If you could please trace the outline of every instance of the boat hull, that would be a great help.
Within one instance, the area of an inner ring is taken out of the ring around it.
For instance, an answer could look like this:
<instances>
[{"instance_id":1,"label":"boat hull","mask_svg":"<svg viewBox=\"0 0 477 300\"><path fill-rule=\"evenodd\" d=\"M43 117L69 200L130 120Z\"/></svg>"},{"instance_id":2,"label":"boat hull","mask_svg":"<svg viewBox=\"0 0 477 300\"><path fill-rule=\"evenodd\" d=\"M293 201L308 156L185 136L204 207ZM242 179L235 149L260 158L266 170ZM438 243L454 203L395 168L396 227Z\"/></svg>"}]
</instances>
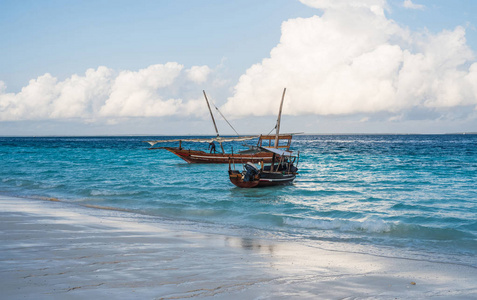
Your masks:
<instances>
[{"instance_id":1,"label":"boat hull","mask_svg":"<svg viewBox=\"0 0 477 300\"><path fill-rule=\"evenodd\" d=\"M170 147L163 147L163 149L167 150L176 155L185 161L189 163L211 163L220 164L229 163L229 160L233 160L237 163L248 162L248 161L255 162L262 162L260 161L268 162L272 162L272 154L265 152L259 152L254 154L250 154L214 153L208 153L203 151L195 150L189 150Z\"/></svg>"},{"instance_id":2,"label":"boat hull","mask_svg":"<svg viewBox=\"0 0 477 300\"><path fill-rule=\"evenodd\" d=\"M255 176L252 180L248 181L244 181L242 175L239 171L235 170L229 170L229 178L232 183L236 186L242 188L248 188L263 187L283 185L288 185L292 184L294 179L296 178L296 174L269 173L262 173Z\"/></svg>"},{"instance_id":3,"label":"boat hull","mask_svg":"<svg viewBox=\"0 0 477 300\"><path fill-rule=\"evenodd\" d=\"M261 176L259 182L258 187L272 186L283 185L288 185L292 184L297 175L293 174L287 174L281 175L283 174L279 174L276 176Z\"/></svg>"}]
</instances>

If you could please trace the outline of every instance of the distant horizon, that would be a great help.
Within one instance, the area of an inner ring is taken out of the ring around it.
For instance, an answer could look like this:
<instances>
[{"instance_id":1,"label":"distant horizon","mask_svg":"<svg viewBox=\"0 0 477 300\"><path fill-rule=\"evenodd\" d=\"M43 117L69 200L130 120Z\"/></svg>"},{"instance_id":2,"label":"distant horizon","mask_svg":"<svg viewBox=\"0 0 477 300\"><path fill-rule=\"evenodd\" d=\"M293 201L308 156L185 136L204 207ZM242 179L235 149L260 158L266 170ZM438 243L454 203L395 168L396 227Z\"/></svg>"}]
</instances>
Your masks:
<instances>
[{"instance_id":1,"label":"distant horizon","mask_svg":"<svg viewBox=\"0 0 477 300\"><path fill-rule=\"evenodd\" d=\"M34 138L36 137L43 138L43 137L47 138L52 137L50 138L59 137L57 138L66 137L64 138L73 137L198 137L215 137L215 135L195 134L174 135L154 134L115 134L113 135L0 135L0 138L4 138L21 137L19 138L28 137ZM459 132L455 133L306 133L292 134L295 136L330 136L353 135L373 135L377 136L382 135L403 135L401 136L410 135L477 135L477 132ZM246 136L260 136L260 134L247 133L249 134L237 135L219 135L223 137Z\"/></svg>"}]
</instances>

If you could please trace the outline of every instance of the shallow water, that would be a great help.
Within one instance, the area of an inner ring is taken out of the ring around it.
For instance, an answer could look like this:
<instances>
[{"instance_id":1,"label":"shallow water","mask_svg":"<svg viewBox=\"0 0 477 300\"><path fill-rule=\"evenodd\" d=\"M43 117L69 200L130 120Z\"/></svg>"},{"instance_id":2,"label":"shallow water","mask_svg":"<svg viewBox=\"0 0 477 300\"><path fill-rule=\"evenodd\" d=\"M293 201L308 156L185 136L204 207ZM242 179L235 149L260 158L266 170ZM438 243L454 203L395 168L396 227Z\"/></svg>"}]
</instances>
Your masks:
<instances>
[{"instance_id":1,"label":"shallow water","mask_svg":"<svg viewBox=\"0 0 477 300\"><path fill-rule=\"evenodd\" d=\"M451 262L477 266L477 135L339 135L335 136L295 136L292 149L300 151L299 174L294 185L259 189L239 189L228 182L227 165L190 165L165 150L149 151L143 141L152 137L82 137L0 138L0 194L34 198L53 198L77 204L138 212L143 215L157 217L158 222L176 222L195 230L295 241L313 246L330 249ZM183 148L199 147L206 151L207 144L183 144ZM241 146L233 143L234 151Z\"/></svg>"}]
</instances>

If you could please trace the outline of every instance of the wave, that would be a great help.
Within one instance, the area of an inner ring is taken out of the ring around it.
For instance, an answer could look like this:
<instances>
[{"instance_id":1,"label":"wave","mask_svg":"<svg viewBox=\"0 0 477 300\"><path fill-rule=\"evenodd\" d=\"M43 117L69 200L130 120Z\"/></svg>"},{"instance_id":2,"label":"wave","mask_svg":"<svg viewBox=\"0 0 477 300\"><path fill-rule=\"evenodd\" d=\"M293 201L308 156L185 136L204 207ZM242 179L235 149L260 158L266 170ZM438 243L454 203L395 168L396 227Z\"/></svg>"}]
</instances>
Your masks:
<instances>
[{"instance_id":1,"label":"wave","mask_svg":"<svg viewBox=\"0 0 477 300\"><path fill-rule=\"evenodd\" d=\"M88 193L92 196L125 196L140 195L145 193L145 191L132 191L112 190L99 190L95 189L93 190L92 190Z\"/></svg>"},{"instance_id":2,"label":"wave","mask_svg":"<svg viewBox=\"0 0 477 300\"><path fill-rule=\"evenodd\" d=\"M394 223L386 222L382 220L372 219L367 219L359 221L357 220L353 220L333 219L329 220L319 219L301 219L289 217L285 217L284 220L284 224L292 226L310 229L327 230L354 231L368 232L379 233L385 233L391 231Z\"/></svg>"},{"instance_id":3,"label":"wave","mask_svg":"<svg viewBox=\"0 0 477 300\"><path fill-rule=\"evenodd\" d=\"M469 231L461 230L453 228L446 228L426 226L415 224L408 224L395 221L386 221L374 218L369 218L362 220L326 219L304 219L288 217L284 219L284 224L298 228L320 230L329 230L350 233L367 233L384 235L395 238L400 238L418 240L451 241L458 240L475 240L477 237Z\"/></svg>"}]
</instances>

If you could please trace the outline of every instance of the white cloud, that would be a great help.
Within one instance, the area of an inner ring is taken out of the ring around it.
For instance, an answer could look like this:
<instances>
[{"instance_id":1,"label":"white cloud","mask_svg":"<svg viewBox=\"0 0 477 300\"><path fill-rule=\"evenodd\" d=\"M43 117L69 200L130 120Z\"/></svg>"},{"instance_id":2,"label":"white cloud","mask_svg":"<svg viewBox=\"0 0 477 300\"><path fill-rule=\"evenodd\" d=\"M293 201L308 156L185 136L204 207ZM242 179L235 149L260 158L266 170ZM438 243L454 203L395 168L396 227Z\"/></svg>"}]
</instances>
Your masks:
<instances>
[{"instance_id":1,"label":"white cloud","mask_svg":"<svg viewBox=\"0 0 477 300\"><path fill-rule=\"evenodd\" d=\"M60 91L57 97L52 97L50 105L51 107L50 118L56 118L87 117L93 115L100 107L104 101L109 96L113 71L103 66L96 70L92 69L87 70L84 77L76 75L74 75L64 81L57 84L56 88Z\"/></svg>"},{"instance_id":2,"label":"white cloud","mask_svg":"<svg viewBox=\"0 0 477 300\"><path fill-rule=\"evenodd\" d=\"M19 93L6 93L7 88L4 82L0 81L0 121L36 120L78 118L89 124L99 118L142 117L159 117L180 114L202 115L206 107L199 107L197 99L183 100L181 95L177 95L175 84L183 84L181 77L190 78L191 74L195 82L203 83L211 71L207 66L193 67L184 73L182 65L174 62L153 65L138 71L122 71L118 73L104 66L87 70L84 75L73 75L62 82L48 73L30 81Z\"/></svg>"},{"instance_id":3,"label":"white cloud","mask_svg":"<svg viewBox=\"0 0 477 300\"><path fill-rule=\"evenodd\" d=\"M171 85L180 74L183 66L176 63L168 63L164 65L153 65L136 72L132 71L121 71L114 81L109 97L101 108L99 114L102 116L115 117L119 116L124 117L149 117L153 116L157 117L171 115L175 114L182 101L178 99L169 98L165 99L156 92L159 88L163 88Z\"/></svg>"},{"instance_id":4,"label":"white cloud","mask_svg":"<svg viewBox=\"0 0 477 300\"><path fill-rule=\"evenodd\" d=\"M208 76L211 72L211 70L208 66L204 65L205 66L194 66L187 70L186 71L188 79L194 82L199 83L203 83L207 80Z\"/></svg>"},{"instance_id":5,"label":"white cloud","mask_svg":"<svg viewBox=\"0 0 477 300\"><path fill-rule=\"evenodd\" d=\"M385 1L346 1L302 0L309 5L325 10L322 16L292 19L283 23L281 41L270 53L270 57L249 68L236 85L234 94L222 108L223 113L236 116L276 114L282 89L288 87L283 113L295 115L315 114L320 115L338 115L347 114L389 112L396 114L416 108L430 109L451 108L477 105L476 63L468 68L474 57L466 42L464 28L458 27L453 30L445 30L438 34L410 32L382 14L374 13L385 8Z\"/></svg>"},{"instance_id":6,"label":"white cloud","mask_svg":"<svg viewBox=\"0 0 477 300\"><path fill-rule=\"evenodd\" d=\"M0 121L33 120L71 118L87 118L91 117L105 99L109 91L112 71L105 67L100 67L96 70L92 69L87 70L84 76L74 75L64 81L60 82L50 74L44 74L36 79L30 80L29 84L16 94L12 93L5 93L6 89L0 90Z\"/></svg>"},{"instance_id":7,"label":"white cloud","mask_svg":"<svg viewBox=\"0 0 477 300\"><path fill-rule=\"evenodd\" d=\"M405 0L403 3L403 7L410 9L424 9L425 7L424 5L416 4L413 3L412 0Z\"/></svg>"},{"instance_id":8,"label":"white cloud","mask_svg":"<svg viewBox=\"0 0 477 300\"><path fill-rule=\"evenodd\" d=\"M29 81L29 85L23 88L18 94L8 93L4 93L0 94L0 120L7 121L22 119L38 119L47 118L50 112L50 110L52 99L56 98L61 94L61 90L57 86L57 79L47 73L35 79Z\"/></svg>"}]
</instances>

